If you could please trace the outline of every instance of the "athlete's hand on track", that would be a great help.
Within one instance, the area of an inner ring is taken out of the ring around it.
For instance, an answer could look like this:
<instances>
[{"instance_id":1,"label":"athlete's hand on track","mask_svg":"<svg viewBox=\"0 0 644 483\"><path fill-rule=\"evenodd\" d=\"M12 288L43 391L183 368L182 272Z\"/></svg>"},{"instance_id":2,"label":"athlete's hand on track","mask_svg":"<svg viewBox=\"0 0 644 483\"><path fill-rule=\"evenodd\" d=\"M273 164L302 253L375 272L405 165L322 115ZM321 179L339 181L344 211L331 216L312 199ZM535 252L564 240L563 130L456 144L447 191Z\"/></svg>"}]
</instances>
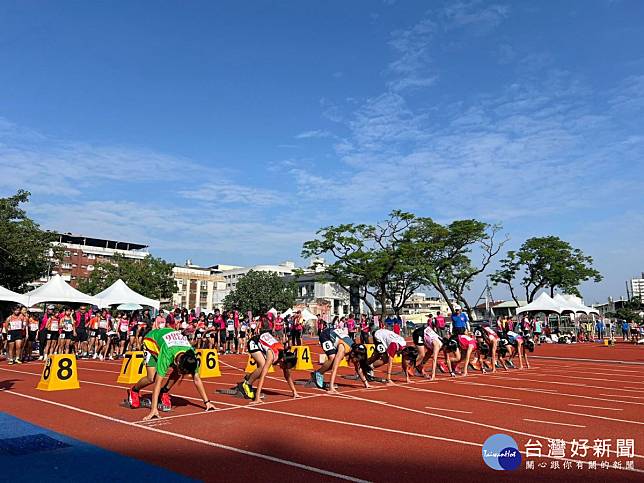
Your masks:
<instances>
[{"instance_id":1,"label":"athlete's hand on track","mask_svg":"<svg viewBox=\"0 0 644 483\"><path fill-rule=\"evenodd\" d=\"M249 402L249 405L258 405L262 403L264 401L258 400L251 400L253 401Z\"/></svg>"},{"instance_id":2,"label":"athlete's hand on track","mask_svg":"<svg viewBox=\"0 0 644 483\"><path fill-rule=\"evenodd\" d=\"M147 416L142 419L145 421L146 421L150 420L154 418L160 418L159 413L157 408L152 408L150 412Z\"/></svg>"},{"instance_id":3,"label":"athlete's hand on track","mask_svg":"<svg viewBox=\"0 0 644 483\"><path fill-rule=\"evenodd\" d=\"M206 406L205 410L206 412L210 410L215 410L217 409L215 405L210 401L207 404L206 402Z\"/></svg>"},{"instance_id":4,"label":"athlete's hand on track","mask_svg":"<svg viewBox=\"0 0 644 483\"><path fill-rule=\"evenodd\" d=\"M294 393L293 396L294 400L296 398L301 398L302 396L297 393Z\"/></svg>"},{"instance_id":5,"label":"athlete's hand on track","mask_svg":"<svg viewBox=\"0 0 644 483\"><path fill-rule=\"evenodd\" d=\"M396 384L391 380L387 380L385 383L386 386L392 386Z\"/></svg>"}]
</instances>

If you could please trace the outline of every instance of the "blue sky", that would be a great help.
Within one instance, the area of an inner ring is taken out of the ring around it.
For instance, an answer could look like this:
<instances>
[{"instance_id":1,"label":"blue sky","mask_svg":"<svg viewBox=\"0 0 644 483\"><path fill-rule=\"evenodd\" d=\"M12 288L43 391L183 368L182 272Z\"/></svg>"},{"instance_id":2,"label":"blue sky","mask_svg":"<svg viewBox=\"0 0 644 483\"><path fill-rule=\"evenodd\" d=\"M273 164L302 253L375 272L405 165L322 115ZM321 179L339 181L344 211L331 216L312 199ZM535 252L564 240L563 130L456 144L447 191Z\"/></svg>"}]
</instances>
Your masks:
<instances>
[{"instance_id":1,"label":"blue sky","mask_svg":"<svg viewBox=\"0 0 644 483\"><path fill-rule=\"evenodd\" d=\"M133 2L74 2L2 1L0 10L0 196L24 187L33 193L29 213L45 228L148 243L153 253L176 262L248 264L298 258L302 243L322 226L344 222L373 222L394 209L404 209L442 221L472 217L504 225L513 249L529 236L557 234L593 256L606 281L582 287L587 303L624 293L624 280L644 270L644 194L644 2L599 0L591 2L377 1Z\"/></svg>"}]
</instances>

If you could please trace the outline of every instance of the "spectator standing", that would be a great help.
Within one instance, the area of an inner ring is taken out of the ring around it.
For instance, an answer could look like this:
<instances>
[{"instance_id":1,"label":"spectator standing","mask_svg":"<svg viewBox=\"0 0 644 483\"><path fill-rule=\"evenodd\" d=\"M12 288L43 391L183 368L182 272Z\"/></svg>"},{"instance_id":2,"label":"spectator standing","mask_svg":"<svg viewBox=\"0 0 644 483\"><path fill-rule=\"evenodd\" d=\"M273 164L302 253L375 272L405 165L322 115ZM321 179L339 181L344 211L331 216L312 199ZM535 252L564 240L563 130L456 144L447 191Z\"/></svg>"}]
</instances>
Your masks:
<instances>
[{"instance_id":1,"label":"spectator standing","mask_svg":"<svg viewBox=\"0 0 644 483\"><path fill-rule=\"evenodd\" d=\"M458 335L464 335L468 325L468 320L467 315L463 313L460 309L456 309L454 314L453 312L451 317L452 325L452 333Z\"/></svg>"},{"instance_id":2,"label":"spectator standing","mask_svg":"<svg viewBox=\"0 0 644 483\"><path fill-rule=\"evenodd\" d=\"M348 332L350 339L355 342L356 328L357 330L355 318L353 313L350 313L348 318L346 322L346 325Z\"/></svg>"},{"instance_id":3,"label":"spectator standing","mask_svg":"<svg viewBox=\"0 0 644 483\"><path fill-rule=\"evenodd\" d=\"M369 343L370 324L366 314L362 314L360 320L360 325L361 343L365 344Z\"/></svg>"},{"instance_id":4,"label":"spectator standing","mask_svg":"<svg viewBox=\"0 0 644 483\"><path fill-rule=\"evenodd\" d=\"M596 323L596 331L597 337L601 340L603 340L604 336L605 327L604 322L601 318L599 318Z\"/></svg>"},{"instance_id":5,"label":"spectator standing","mask_svg":"<svg viewBox=\"0 0 644 483\"><path fill-rule=\"evenodd\" d=\"M624 320L621 321L621 327L623 339L624 343L625 342L629 340L629 326L628 321L624 319Z\"/></svg>"},{"instance_id":6,"label":"spectator standing","mask_svg":"<svg viewBox=\"0 0 644 483\"><path fill-rule=\"evenodd\" d=\"M433 320L434 323L433 328L436 333L440 336L444 338L447 336L446 323L445 318L439 310Z\"/></svg>"}]
</instances>

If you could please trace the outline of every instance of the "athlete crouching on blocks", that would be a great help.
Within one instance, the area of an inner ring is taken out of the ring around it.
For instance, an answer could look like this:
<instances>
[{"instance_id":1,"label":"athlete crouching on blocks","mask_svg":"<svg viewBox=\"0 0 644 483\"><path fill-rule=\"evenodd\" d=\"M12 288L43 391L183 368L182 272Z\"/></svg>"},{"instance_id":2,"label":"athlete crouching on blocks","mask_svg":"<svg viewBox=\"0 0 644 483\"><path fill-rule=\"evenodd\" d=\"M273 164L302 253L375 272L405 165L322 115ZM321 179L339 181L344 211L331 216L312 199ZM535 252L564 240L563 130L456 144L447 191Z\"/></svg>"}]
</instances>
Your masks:
<instances>
[{"instance_id":1,"label":"athlete crouching on blocks","mask_svg":"<svg viewBox=\"0 0 644 483\"><path fill-rule=\"evenodd\" d=\"M511 348L510 351L510 358L511 360L514 356L518 356L520 368L518 369L524 369L524 359L525 361L526 368L530 369L530 367L526 352L526 342L524 339L524 337L515 332L511 331L507 331L506 334ZM530 338L526 341L529 342L529 350L534 351L534 343Z\"/></svg>"},{"instance_id":2,"label":"athlete crouching on blocks","mask_svg":"<svg viewBox=\"0 0 644 483\"><path fill-rule=\"evenodd\" d=\"M270 332L265 332L251 338L248 342L248 354L253 358L256 363L257 367L252 373L245 376L244 381L238 384L238 388L246 398L254 400L249 404L256 404L261 403L261 393L268 370L273 365L277 364L282 369L284 377L290 388L294 398L299 397L292 379L290 370L296 366L297 358L293 352L286 351L282 343L277 340ZM256 391L252 389L252 384L259 379Z\"/></svg>"},{"instance_id":3,"label":"athlete crouching on blocks","mask_svg":"<svg viewBox=\"0 0 644 483\"><path fill-rule=\"evenodd\" d=\"M359 344L354 344L347 331L343 329L324 328L319 335L319 342L327 357L326 361L322 365L318 370L312 373L313 379L319 389L324 389L324 373L331 369L331 377L328 392L336 395L338 392L335 388L335 381L340 363L347 355L355 368L359 378L361 379L366 388L370 388L365 372L368 367L366 364L366 346Z\"/></svg>"},{"instance_id":4,"label":"athlete crouching on blocks","mask_svg":"<svg viewBox=\"0 0 644 483\"><path fill-rule=\"evenodd\" d=\"M204 402L206 411L216 408L207 395L202 382L198 374L199 363L193 348L185 336L180 332L170 328L154 329L145 336L143 343L147 355L146 359L147 375L138 382L127 392L130 408L140 408L140 401L139 394L140 390L154 383L152 395L150 412L143 420L149 420L155 417L159 417L158 408L159 397L164 408L171 408L171 403L169 392L176 382L183 378L187 374L192 374L195 386ZM162 385L169 368L173 369L164 387Z\"/></svg>"},{"instance_id":5,"label":"athlete crouching on blocks","mask_svg":"<svg viewBox=\"0 0 644 483\"><path fill-rule=\"evenodd\" d=\"M430 380L434 380L436 376L436 372L438 357L443 345L441 338L431 326L426 326L414 330L412 337L414 345L417 347L418 353L416 360L412 362L418 372L424 376L428 376L423 367L431 356L432 360L432 368Z\"/></svg>"},{"instance_id":6,"label":"athlete crouching on blocks","mask_svg":"<svg viewBox=\"0 0 644 483\"><path fill-rule=\"evenodd\" d=\"M508 371L507 366L503 357L499 357L500 338L496 332L489 326L483 326L474 329L474 337L476 338L480 356L484 358L491 367L491 373L497 373L497 363L500 363L505 370Z\"/></svg>"},{"instance_id":7,"label":"athlete crouching on blocks","mask_svg":"<svg viewBox=\"0 0 644 483\"><path fill-rule=\"evenodd\" d=\"M406 346L406 342L404 338L392 331L387 329L380 329L375 331L373 336L375 347L374 353L367 362L374 369L387 363L387 370L386 385L394 385L391 379L391 373L393 365L393 359L397 354L401 353ZM408 382L409 380L408 375L406 370L404 370Z\"/></svg>"}]
</instances>

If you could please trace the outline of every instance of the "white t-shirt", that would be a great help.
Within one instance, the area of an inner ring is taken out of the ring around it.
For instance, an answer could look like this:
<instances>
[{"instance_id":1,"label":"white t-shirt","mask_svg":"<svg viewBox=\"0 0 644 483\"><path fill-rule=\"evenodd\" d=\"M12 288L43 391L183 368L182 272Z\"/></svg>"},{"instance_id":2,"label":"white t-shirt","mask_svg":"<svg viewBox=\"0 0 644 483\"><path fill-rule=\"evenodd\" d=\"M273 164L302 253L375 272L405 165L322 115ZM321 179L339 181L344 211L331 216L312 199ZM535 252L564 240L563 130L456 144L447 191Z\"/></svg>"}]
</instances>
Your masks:
<instances>
[{"instance_id":1,"label":"white t-shirt","mask_svg":"<svg viewBox=\"0 0 644 483\"><path fill-rule=\"evenodd\" d=\"M390 330L386 329L380 329L375 332L374 336L377 340L384 344L387 349L392 343L395 343L401 347L406 347L406 342L404 338Z\"/></svg>"}]
</instances>

